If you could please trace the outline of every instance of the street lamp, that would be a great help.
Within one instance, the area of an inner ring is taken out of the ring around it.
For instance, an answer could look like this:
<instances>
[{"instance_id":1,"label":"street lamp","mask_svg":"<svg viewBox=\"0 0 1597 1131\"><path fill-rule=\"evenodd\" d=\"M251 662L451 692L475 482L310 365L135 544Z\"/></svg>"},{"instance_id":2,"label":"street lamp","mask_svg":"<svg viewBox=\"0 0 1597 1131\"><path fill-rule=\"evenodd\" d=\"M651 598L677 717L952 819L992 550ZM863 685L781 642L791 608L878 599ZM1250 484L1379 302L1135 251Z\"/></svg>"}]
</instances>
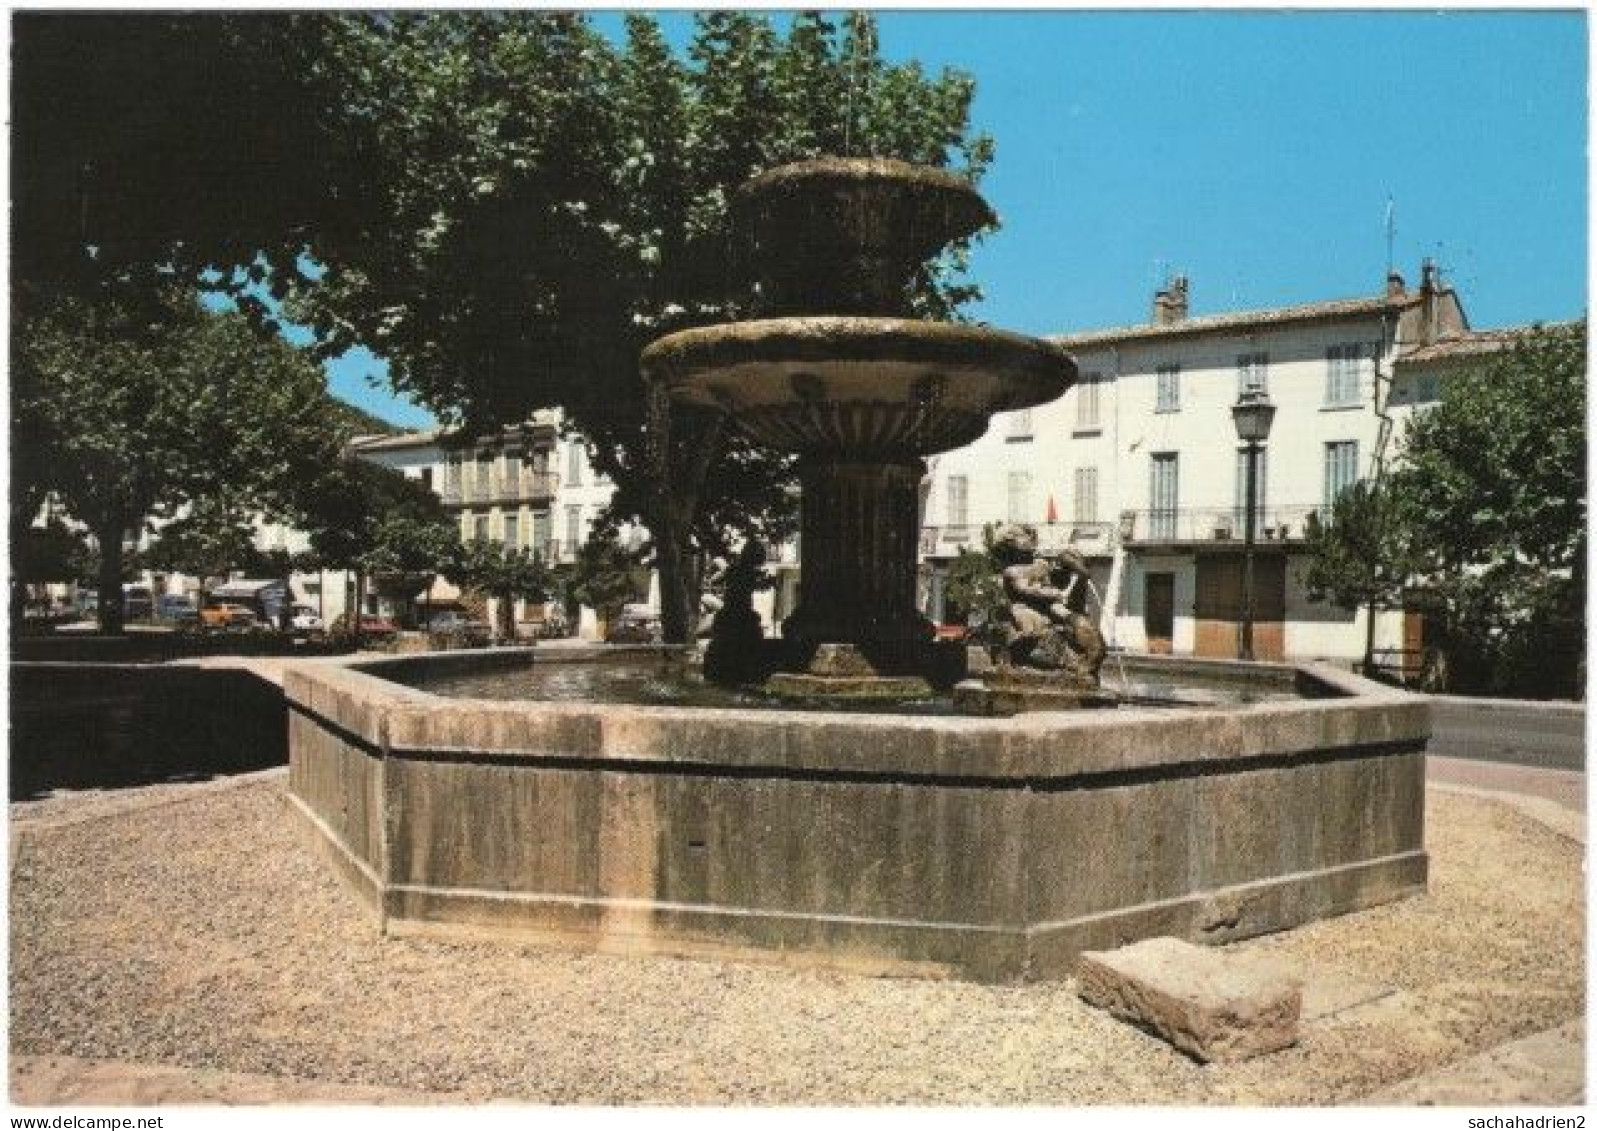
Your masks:
<instances>
[{"instance_id":1,"label":"street lamp","mask_svg":"<svg viewBox=\"0 0 1597 1131\"><path fill-rule=\"evenodd\" d=\"M1231 410L1238 437L1244 444L1247 452L1245 479L1245 522L1242 612L1239 659L1254 660L1252 634L1254 614L1254 588L1253 553L1256 533L1257 511L1256 499L1257 463L1261 447L1268 437L1276 410L1263 389L1253 386L1245 389Z\"/></svg>"}]
</instances>

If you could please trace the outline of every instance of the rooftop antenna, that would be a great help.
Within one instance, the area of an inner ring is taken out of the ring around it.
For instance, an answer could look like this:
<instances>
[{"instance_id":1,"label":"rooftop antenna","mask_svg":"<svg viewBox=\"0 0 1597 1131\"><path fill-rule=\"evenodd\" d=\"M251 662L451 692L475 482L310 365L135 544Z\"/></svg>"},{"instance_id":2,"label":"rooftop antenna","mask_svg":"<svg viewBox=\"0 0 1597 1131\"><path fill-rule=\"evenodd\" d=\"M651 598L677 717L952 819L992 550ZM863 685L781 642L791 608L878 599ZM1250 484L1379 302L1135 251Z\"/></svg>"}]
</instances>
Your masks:
<instances>
[{"instance_id":1,"label":"rooftop antenna","mask_svg":"<svg viewBox=\"0 0 1597 1131\"><path fill-rule=\"evenodd\" d=\"M1394 269L1394 246L1396 227L1394 198L1389 193L1386 204L1384 224L1386 240L1386 275L1390 277Z\"/></svg>"}]
</instances>

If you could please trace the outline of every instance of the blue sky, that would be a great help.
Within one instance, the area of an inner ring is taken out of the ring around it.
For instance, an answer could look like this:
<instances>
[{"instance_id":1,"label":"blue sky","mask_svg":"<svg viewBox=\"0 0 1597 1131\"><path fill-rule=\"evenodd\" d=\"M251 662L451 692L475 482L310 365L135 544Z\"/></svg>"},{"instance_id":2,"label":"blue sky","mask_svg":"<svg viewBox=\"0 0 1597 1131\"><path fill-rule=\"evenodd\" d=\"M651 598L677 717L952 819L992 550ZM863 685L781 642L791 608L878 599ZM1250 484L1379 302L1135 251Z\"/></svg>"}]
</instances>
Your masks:
<instances>
[{"instance_id":1,"label":"blue sky","mask_svg":"<svg viewBox=\"0 0 1597 1131\"><path fill-rule=\"evenodd\" d=\"M1194 315L1376 293L1387 269L1387 199L1395 213L1394 266L1414 283L1422 257L1436 258L1476 327L1573 318L1585 312L1587 272L1587 37L1585 12L1235 12L969 11L879 11L882 53L965 70L976 78L975 124L995 136L997 157L981 188L1004 224L973 256L972 273L987 295L973 313L998 326L1038 334L1144 321L1155 284L1171 272L1189 275ZM369 388L361 375L381 368L369 357L332 367L334 391L400 424L426 424L427 416ZM664 13L668 36L679 45L691 30L690 15ZM598 13L601 29L620 28L617 13Z\"/></svg>"}]
</instances>

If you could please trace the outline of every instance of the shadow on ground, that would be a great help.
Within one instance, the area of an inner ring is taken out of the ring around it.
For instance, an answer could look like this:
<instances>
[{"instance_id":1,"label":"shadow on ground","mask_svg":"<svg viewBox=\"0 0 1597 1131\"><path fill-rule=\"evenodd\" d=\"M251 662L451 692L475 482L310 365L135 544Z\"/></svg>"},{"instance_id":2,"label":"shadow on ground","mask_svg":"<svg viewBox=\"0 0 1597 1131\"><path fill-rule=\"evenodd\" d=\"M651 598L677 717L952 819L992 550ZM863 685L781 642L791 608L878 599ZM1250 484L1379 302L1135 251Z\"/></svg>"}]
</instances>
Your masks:
<instances>
[{"instance_id":1,"label":"shadow on ground","mask_svg":"<svg viewBox=\"0 0 1597 1131\"><path fill-rule=\"evenodd\" d=\"M10 801L28 801L53 790L124 787L170 781L201 780L215 775L270 768L287 762L287 720L281 689L246 671L129 664L13 663L10 670Z\"/></svg>"}]
</instances>

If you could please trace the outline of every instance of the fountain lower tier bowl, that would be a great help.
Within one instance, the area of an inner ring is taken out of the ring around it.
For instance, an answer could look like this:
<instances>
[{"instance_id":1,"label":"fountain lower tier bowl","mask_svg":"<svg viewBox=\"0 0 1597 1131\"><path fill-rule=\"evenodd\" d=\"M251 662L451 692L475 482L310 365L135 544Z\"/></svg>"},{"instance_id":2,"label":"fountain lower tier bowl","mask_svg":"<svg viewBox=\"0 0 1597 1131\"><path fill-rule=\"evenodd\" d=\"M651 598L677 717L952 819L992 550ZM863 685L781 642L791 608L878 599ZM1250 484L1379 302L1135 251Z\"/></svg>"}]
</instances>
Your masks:
<instances>
[{"instance_id":1,"label":"fountain lower tier bowl","mask_svg":"<svg viewBox=\"0 0 1597 1131\"><path fill-rule=\"evenodd\" d=\"M1048 341L983 327L888 318L801 317L733 323L678 332L649 345L642 358L645 375L664 384L677 402L726 411L756 440L782 450L807 452L931 454L971 443L982 434L992 413L1024 409L1056 399L1075 383L1076 367L1068 352Z\"/></svg>"},{"instance_id":2,"label":"fountain lower tier bowl","mask_svg":"<svg viewBox=\"0 0 1597 1131\"><path fill-rule=\"evenodd\" d=\"M545 669L604 662L575 650L544 648L291 665L284 680L290 715L290 800L315 844L387 932L484 932L620 954L677 953L991 981L1069 977L1078 953L1160 934L1220 944L1424 892L1424 749L1430 728L1427 701L1320 665L1231 665L1246 679L1317 685L1321 697L1227 707L1044 712L999 719L442 697L425 689L469 668Z\"/></svg>"}]
</instances>

